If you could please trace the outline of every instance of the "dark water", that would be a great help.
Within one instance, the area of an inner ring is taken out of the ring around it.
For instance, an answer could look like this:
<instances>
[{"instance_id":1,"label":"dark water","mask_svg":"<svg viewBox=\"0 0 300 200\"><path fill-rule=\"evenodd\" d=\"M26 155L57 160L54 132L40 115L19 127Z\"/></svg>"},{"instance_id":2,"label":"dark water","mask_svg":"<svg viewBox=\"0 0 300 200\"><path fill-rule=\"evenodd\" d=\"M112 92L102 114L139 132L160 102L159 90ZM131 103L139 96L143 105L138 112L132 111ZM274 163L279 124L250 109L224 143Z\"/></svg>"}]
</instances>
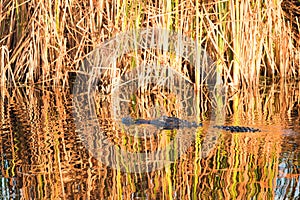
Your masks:
<instances>
[{"instance_id":1,"label":"dark water","mask_svg":"<svg viewBox=\"0 0 300 200\"><path fill-rule=\"evenodd\" d=\"M177 159L164 163L162 168L151 171L144 170L152 160L148 161L142 165L135 165L139 171L134 172L130 169L122 170L122 166L130 166L116 154L112 154L106 146L110 142L129 152L150 152L154 149L162 149L180 133L175 131L161 131L155 136L145 139L126 135L126 129L118 130L119 122L109 117L108 107L103 100L96 109L102 110L97 119L105 133L105 142L99 147L99 137L92 127L93 120L79 127L75 125L74 112L72 100L73 96L68 90L35 88L1 89L0 117L1 121L0 138L0 199L297 199L300 194L300 126L299 87L292 87L291 91L289 96L279 93L264 93L261 99L254 99L250 96L238 99L229 106L233 110L230 114L224 115L226 125L245 125L258 128L263 131L256 133L232 133L211 128L211 124L220 124L218 120L203 120L204 127L192 130L193 140L184 152ZM235 110L234 105L245 104L245 98L249 103L246 108ZM96 155L101 154L106 160L100 162ZM86 134L82 134L81 130L90 130ZM180 138L184 143L185 139L183 134ZM182 148L181 142L176 148ZM131 127L135 130L141 127ZM152 131L153 127L146 129Z\"/></svg>"}]
</instances>

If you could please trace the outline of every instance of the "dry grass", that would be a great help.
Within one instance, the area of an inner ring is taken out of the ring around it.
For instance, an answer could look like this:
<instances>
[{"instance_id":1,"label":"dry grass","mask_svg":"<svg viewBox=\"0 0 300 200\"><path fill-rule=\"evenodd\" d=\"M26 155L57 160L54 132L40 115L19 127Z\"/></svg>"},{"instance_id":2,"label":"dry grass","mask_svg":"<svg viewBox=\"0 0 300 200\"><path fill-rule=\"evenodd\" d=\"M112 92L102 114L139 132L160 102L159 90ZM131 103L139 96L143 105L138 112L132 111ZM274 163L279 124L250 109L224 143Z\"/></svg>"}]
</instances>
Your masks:
<instances>
[{"instance_id":1,"label":"dry grass","mask_svg":"<svg viewBox=\"0 0 300 200\"><path fill-rule=\"evenodd\" d=\"M247 86L258 83L260 76L273 77L298 77L300 72L299 65L300 56L297 38L299 31L298 14L293 19L285 20L280 1L262 1L215 1L210 3L189 1L176 1L172 2L158 1L90 1L83 3L79 1L1 1L0 12L0 35L1 85L14 85L18 83L32 84L37 83L45 85L59 85L68 83L68 72L77 71L86 55L106 40L121 32L136 28L155 27L161 27L183 33L196 40L199 44L208 48L216 61L218 73L224 77L226 84L242 85ZM293 6L289 11L297 11L297 6ZM287 1L283 1L286 10ZM200 73L195 68L196 74Z\"/></svg>"}]
</instances>

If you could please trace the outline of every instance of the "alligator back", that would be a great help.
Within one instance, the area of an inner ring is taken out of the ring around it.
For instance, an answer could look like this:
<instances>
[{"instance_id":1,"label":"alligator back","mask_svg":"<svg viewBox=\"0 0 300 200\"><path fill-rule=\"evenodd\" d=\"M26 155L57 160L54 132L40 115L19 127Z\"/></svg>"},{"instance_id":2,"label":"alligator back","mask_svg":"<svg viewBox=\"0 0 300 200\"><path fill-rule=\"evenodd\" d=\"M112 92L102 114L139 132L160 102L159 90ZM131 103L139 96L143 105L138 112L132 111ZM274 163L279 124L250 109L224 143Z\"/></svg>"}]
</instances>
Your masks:
<instances>
[{"instance_id":1,"label":"alligator back","mask_svg":"<svg viewBox=\"0 0 300 200\"><path fill-rule=\"evenodd\" d=\"M130 117L128 117L122 118L122 123L127 126L133 125L148 124L152 125L160 129L170 130L184 128L196 128L200 126L202 126L202 123L198 124L195 122L190 122L186 120L178 119L180 118L174 117L162 116L162 117L155 119L151 120L141 119L134 119Z\"/></svg>"},{"instance_id":2,"label":"alligator back","mask_svg":"<svg viewBox=\"0 0 300 200\"><path fill-rule=\"evenodd\" d=\"M262 130L258 129L249 127L237 126L230 126L218 125L214 125L216 126L212 126L215 128L224 130L232 132L259 132Z\"/></svg>"}]
</instances>

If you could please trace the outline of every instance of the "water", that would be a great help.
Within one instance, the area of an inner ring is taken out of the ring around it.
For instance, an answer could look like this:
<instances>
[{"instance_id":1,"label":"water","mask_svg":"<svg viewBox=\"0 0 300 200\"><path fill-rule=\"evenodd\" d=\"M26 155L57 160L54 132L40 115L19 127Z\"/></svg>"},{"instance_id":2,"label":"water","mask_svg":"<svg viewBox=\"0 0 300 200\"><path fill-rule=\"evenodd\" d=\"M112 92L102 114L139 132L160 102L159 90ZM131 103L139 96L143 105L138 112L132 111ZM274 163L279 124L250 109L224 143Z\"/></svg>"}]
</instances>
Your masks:
<instances>
[{"instance_id":1,"label":"water","mask_svg":"<svg viewBox=\"0 0 300 200\"><path fill-rule=\"evenodd\" d=\"M228 125L245 125L259 128L263 131L256 133L232 133L211 128L211 125L221 123L216 119L212 120L204 119L202 128L192 130L193 140L186 150L177 159L164 163L163 168L152 171L145 171L143 167L147 166L147 162L142 165L135 165L140 172L123 171L121 167L126 165L117 154L113 154L107 150L101 151L110 142L129 152L149 152L162 149L168 145L178 135L179 131L160 131L157 135L143 140L132 135L128 136L117 128L120 124L109 118L106 101L101 101L97 107L99 123L105 132L105 140L100 149L97 142L100 136L91 129L93 121L78 128L75 124L71 90L58 88L33 88L1 89L0 164L0 199L180 199L297 199L299 195L300 181L300 147L299 103L299 86L291 85L287 89L291 95L287 96L272 89L268 89L258 97L244 95L234 100L227 108L233 110L232 115L225 115L224 123ZM121 168L115 168L97 160L94 152L89 151L93 147L109 162L113 162ZM182 134L179 138L182 143L176 143L176 147L181 148L187 136ZM235 110L235 105L241 105L245 101L250 102L243 109ZM89 134L83 136L80 132L81 128L89 130ZM134 130L141 128L135 126Z\"/></svg>"}]
</instances>

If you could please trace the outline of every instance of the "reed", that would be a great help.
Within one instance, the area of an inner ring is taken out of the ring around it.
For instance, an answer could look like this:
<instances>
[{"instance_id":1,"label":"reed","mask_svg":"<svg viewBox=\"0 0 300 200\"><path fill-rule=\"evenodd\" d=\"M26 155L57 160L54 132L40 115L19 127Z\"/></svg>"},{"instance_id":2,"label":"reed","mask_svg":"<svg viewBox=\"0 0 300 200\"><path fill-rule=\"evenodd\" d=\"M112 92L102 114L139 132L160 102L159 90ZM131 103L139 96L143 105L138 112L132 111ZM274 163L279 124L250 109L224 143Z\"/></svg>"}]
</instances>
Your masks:
<instances>
[{"instance_id":1,"label":"reed","mask_svg":"<svg viewBox=\"0 0 300 200\"><path fill-rule=\"evenodd\" d=\"M295 78L299 77L299 43L297 39L299 35L299 18L297 2L279 1L238 1L232 0L207 2L171 1L133 1L129 2L119 1L91 1L83 3L77 0L68 2L58 0L54 2L44 1L3 1L1 6L0 23L0 29L1 63L2 85L19 83L32 84L56 85L67 84L69 79L69 72L75 72L79 69L82 62L89 52L111 37L121 32L136 28L159 27L170 29L186 34L198 41L199 45L207 44L207 48L215 59L218 73L224 76L226 84L249 86L258 83L261 76L274 78L278 76L282 77ZM286 15L290 12L295 15ZM198 77L199 72L195 71Z\"/></svg>"}]
</instances>

